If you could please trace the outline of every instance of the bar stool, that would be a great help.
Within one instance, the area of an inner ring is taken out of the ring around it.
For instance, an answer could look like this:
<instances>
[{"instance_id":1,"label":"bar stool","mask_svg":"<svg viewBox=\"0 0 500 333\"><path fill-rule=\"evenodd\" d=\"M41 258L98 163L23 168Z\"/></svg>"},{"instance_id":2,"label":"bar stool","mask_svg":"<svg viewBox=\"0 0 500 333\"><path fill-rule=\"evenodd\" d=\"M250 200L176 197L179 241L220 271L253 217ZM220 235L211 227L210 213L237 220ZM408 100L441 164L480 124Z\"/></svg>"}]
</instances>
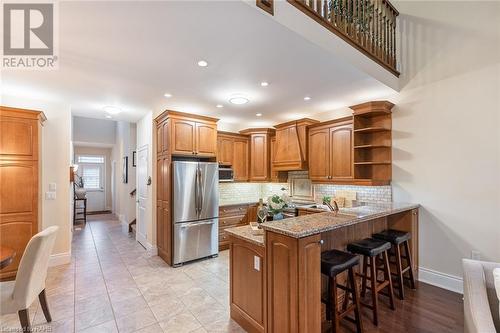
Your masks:
<instances>
[{"instance_id":1,"label":"bar stool","mask_svg":"<svg viewBox=\"0 0 500 333\"><path fill-rule=\"evenodd\" d=\"M364 239L347 245L347 250L353 253L358 254L363 256L363 270L362 274L358 274L362 277L362 286L361 297L365 297L366 289L371 289L372 300L372 304L362 303L361 304L373 310L373 321L374 325L378 325L378 295L384 288L388 288L388 293L383 295L388 296L390 301L390 308L395 311L394 301L392 281L391 276L388 255L388 251L391 247L390 243L382 240L371 238ZM377 277L377 258L382 255L382 263L384 274L384 280L379 281ZM367 287L367 280L370 280L371 286ZM368 266L370 269L370 275L368 278Z\"/></svg>"},{"instance_id":2,"label":"bar stool","mask_svg":"<svg viewBox=\"0 0 500 333\"><path fill-rule=\"evenodd\" d=\"M327 297L322 299L322 302L326 304L326 314L327 320L332 320L332 330L334 333L339 331L340 321L342 318L356 324L358 333L363 332L360 310L359 293L354 272L354 267L359 264L359 260L358 256L343 251L335 250L326 251L321 254L321 272L328 277L327 291ZM345 290L343 306L340 312L338 308L337 288ZM348 275L346 285L337 284L336 277L339 274L347 270ZM354 319L346 316L354 310ZM352 304L348 306L350 292L352 299Z\"/></svg>"},{"instance_id":3,"label":"bar stool","mask_svg":"<svg viewBox=\"0 0 500 333\"><path fill-rule=\"evenodd\" d=\"M395 256L396 273L395 274L398 286L399 297L402 301L404 298L404 280L407 279L410 283L410 288L415 289L415 283L412 263L411 254L409 248L409 241L411 238L411 233L392 229L388 229L379 233L373 234L373 238L383 240L391 243L395 253L389 253ZM406 267L402 269L402 259L406 259ZM401 250L400 244L403 244L405 254L403 257ZM408 272L409 277L405 277L406 272Z\"/></svg>"}]
</instances>

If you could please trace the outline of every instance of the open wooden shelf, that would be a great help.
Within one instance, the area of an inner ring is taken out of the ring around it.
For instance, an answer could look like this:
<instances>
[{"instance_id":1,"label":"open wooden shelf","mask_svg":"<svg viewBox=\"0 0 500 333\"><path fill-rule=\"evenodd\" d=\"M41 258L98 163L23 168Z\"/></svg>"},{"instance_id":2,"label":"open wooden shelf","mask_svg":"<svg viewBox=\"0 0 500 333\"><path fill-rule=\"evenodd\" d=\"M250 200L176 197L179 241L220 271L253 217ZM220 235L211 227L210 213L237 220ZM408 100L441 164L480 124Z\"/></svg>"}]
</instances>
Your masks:
<instances>
[{"instance_id":1,"label":"open wooden shelf","mask_svg":"<svg viewBox=\"0 0 500 333\"><path fill-rule=\"evenodd\" d=\"M367 145L362 145L354 146L354 149L363 149L380 148L391 148L391 146L390 145L378 144L365 144Z\"/></svg>"},{"instance_id":2,"label":"open wooden shelf","mask_svg":"<svg viewBox=\"0 0 500 333\"><path fill-rule=\"evenodd\" d=\"M354 165L383 165L392 164L392 162L390 161L365 161L363 162L355 162Z\"/></svg>"},{"instance_id":3,"label":"open wooden shelf","mask_svg":"<svg viewBox=\"0 0 500 333\"><path fill-rule=\"evenodd\" d=\"M370 133L387 131L391 131L391 128L379 127L366 127L364 128L353 129L355 133Z\"/></svg>"}]
</instances>

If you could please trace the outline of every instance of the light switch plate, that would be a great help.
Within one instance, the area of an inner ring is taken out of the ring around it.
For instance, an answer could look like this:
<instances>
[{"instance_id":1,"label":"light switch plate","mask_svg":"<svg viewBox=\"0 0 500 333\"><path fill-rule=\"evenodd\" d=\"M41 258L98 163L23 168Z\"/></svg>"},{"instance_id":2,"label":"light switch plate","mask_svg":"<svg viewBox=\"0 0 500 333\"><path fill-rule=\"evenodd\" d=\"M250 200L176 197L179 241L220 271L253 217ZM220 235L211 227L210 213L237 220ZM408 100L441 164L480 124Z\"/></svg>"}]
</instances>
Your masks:
<instances>
[{"instance_id":1,"label":"light switch plate","mask_svg":"<svg viewBox=\"0 0 500 333\"><path fill-rule=\"evenodd\" d=\"M49 183L49 191L55 192L56 190L56 183Z\"/></svg>"},{"instance_id":2,"label":"light switch plate","mask_svg":"<svg viewBox=\"0 0 500 333\"><path fill-rule=\"evenodd\" d=\"M48 191L50 192L45 192L45 199L48 200L55 200L56 198L56 192L54 192Z\"/></svg>"},{"instance_id":3,"label":"light switch plate","mask_svg":"<svg viewBox=\"0 0 500 333\"><path fill-rule=\"evenodd\" d=\"M260 257L256 256L254 256L254 268L256 271L260 271Z\"/></svg>"}]
</instances>

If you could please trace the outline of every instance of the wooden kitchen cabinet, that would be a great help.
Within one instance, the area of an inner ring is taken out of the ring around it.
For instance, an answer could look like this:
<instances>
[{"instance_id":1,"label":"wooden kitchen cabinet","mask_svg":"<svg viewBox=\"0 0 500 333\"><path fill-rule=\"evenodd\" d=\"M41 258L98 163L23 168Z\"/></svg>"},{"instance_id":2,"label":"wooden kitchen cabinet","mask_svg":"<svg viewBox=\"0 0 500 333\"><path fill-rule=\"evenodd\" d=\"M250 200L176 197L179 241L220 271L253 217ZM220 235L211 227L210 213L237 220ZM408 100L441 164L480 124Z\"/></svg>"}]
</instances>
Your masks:
<instances>
[{"instance_id":1,"label":"wooden kitchen cabinet","mask_svg":"<svg viewBox=\"0 0 500 333\"><path fill-rule=\"evenodd\" d=\"M0 244L15 251L16 255L11 264L0 270L0 280L11 280L15 278L22 255L28 242L39 230L41 216L40 177L41 145L42 125L46 118L43 112L13 108L1 106L0 111L0 224Z\"/></svg>"},{"instance_id":2,"label":"wooden kitchen cabinet","mask_svg":"<svg viewBox=\"0 0 500 333\"><path fill-rule=\"evenodd\" d=\"M171 154L174 155L208 157L215 157L217 152L217 119L172 111L166 111L161 115L165 115L171 120L170 131L170 136Z\"/></svg>"},{"instance_id":3,"label":"wooden kitchen cabinet","mask_svg":"<svg viewBox=\"0 0 500 333\"><path fill-rule=\"evenodd\" d=\"M229 235L225 231L225 229L244 225L248 224L249 204L238 204L234 205L224 205L219 207L219 250L224 250L229 248Z\"/></svg>"},{"instance_id":4,"label":"wooden kitchen cabinet","mask_svg":"<svg viewBox=\"0 0 500 333\"><path fill-rule=\"evenodd\" d=\"M353 179L353 134L352 117L347 117L341 119L321 124L321 126L314 126L309 129L309 174L312 181L322 182L337 181L348 181Z\"/></svg>"},{"instance_id":5,"label":"wooden kitchen cabinet","mask_svg":"<svg viewBox=\"0 0 500 333\"><path fill-rule=\"evenodd\" d=\"M217 153L217 160L219 164L232 166L234 174L234 181L248 181L248 137L246 136L235 133L223 132L218 132L217 144L218 148Z\"/></svg>"},{"instance_id":6,"label":"wooden kitchen cabinet","mask_svg":"<svg viewBox=\"0 0 500 333\"><path fill-rule=\"evenodd\" d=\"M261 129L249 129L241 131L239 133L249 136L250 153L249 170L249 181L268 181L271 179L270 160L271 156L270 152L271 148L271 138L275 133L274 129L265 128Z\"/></svg>"}]
</instances>

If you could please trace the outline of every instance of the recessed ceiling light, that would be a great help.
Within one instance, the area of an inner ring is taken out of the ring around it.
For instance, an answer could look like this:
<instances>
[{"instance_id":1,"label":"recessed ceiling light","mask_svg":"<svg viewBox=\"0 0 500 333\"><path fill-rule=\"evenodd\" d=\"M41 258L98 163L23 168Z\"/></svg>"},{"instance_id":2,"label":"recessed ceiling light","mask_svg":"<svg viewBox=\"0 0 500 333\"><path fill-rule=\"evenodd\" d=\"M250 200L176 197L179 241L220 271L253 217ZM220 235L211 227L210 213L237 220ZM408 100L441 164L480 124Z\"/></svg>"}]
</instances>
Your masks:
<instances>
[{"instance_id":1,"label":"recessed ceiling light","mask_svg":"<svg viewBox=\"0 0 500 333\"><path fill-rule=\"evenodd\" d=\"M249 101L249 99L243 96L238 95L236 96L232 96L229 100L229 102L236 105L240 105L247 104Z\"/></svg>"},{"instance_id":2,"label":"recessed ceiling light","mask_svg":"<svg viewBox=\"0 0 500 333\"><path fill-rule=\"evenodd\" d=\"M113 117L110 115L106 115L105 118L110 119Z\"/></svg>"},{"instance_id":3,"label":"recessed ceiling light","mask_svg":"<svg viewBox=\"0 0 500 333\"><path fill-rule=\"evenodd\" d=\"M307 96L305 98L304 96L304 101L308 101L311 100L311 97Z\"/></svg>"},{"instance_id":4,"label":"recessed ceiling light","mask_svg":"<svg viewBox=\"0 0 500 333\"><path fill-rule=\"evenodd\" d=\"M105 112L112 115L117 114L122 112L122 109L118 108L120 107L112 106L106 106L103 108Z\"/></svg>"},{"instance_id":5,"label":"recessed ceiling light","mask_svg":"<svg viewBox=\"0 0 500 333\"><path fill-rule=\"evenodd\" d=\"M269 85L269 83L268 82L264 81L259 84L263 87L265 87Z\"/></svg>"},{"instance_id":6,"label":"recessed ceiling light","mask_svg":"<svg viewBox=\"0 0 500 333\"><path fill-rule=\"evenodd\" d=\"M204 60L201 60L197 62L198 66L203 67L204 67L208 66L208 62Z\"/></svg>"},{"instance_id":7,"label":"recessed ceiling light","mask_svg":"<svg viewBox=\"0 0 500 333\"><path fill-rule=\"evenodd\" d=\"M218 108L222 108L225 107L221 104L217 104L216 107Z\"/></svg>"},{"instance_id":8,"label":"recessed ceiling light","mask_svg":"<svg viewBox=\"0 0 500 333\"><path fill-rule=\"evenodd\" d=\"M261 117L262 115L262 113L256 113L257 118L258 117Z\"/></svg>"},{"instance_id":9,"label":"recessed ceiling light","mask_svg":"<svg viewBox=\"0 0 500 333\"><path fill-rule=\"evenodd\" d=\"M164 97L169 98L173 97L171 96L173 95L169 93L165 93L164 96Z\"/></svg>"}]
</instances>

